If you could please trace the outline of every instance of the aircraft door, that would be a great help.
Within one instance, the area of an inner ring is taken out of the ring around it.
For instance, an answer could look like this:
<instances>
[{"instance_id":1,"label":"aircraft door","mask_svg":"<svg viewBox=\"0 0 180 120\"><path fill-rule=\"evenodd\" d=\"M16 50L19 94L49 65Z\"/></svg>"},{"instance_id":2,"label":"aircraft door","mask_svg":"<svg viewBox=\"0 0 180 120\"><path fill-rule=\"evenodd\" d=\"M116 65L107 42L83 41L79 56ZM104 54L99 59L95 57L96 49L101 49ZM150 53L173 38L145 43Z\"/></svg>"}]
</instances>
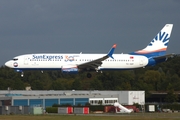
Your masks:
<instances>
[{"instance_id":1,"label":"aircraft door","mask_svg":"<svg viewBox=\"0 0 180 120\"><path fill-rule=\"evenodd\" d=\"M28 57L26 55L24 58L24 65L28 65Z\"/></svg>"}]
</instances>

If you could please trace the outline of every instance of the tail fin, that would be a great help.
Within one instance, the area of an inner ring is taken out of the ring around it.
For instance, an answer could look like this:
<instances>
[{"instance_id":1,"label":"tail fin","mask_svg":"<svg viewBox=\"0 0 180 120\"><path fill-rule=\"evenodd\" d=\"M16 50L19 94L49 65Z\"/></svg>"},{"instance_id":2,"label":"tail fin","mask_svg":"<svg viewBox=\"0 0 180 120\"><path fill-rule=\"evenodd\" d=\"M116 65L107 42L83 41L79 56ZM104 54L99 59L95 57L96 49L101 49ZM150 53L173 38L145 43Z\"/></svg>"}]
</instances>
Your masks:
<instances>
[{"instance_id":1,"label":"tail fin","mask_svg":"<svg viewBox=\"0 0 180 120\"><path fill-rule=\"evenodd\" d=\"M142 55L149 56L160 56L165 55L169 41L171 33L173 26L173 24L166 24L162 29L154 38L148 45L147 47L141 50L136 51L132 53L129 54L132 54Z\"/></svg>"}]
</instances>

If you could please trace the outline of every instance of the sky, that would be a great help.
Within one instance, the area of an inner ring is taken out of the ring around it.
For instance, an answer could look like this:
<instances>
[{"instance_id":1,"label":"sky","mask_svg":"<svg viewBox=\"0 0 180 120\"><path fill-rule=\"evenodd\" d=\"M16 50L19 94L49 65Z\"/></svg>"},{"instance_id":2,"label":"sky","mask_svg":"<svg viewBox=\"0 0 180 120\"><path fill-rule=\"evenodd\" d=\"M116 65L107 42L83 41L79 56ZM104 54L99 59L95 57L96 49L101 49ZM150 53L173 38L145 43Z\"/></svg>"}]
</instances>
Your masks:
<instances>
[{"instance_id":1,"label":"sky","mask_svg":"<svg viewBox=\"0 0 180 120\"><path fill-rule=\"evenodd\" d=\"M180 53L179 47L180 39L180 0L0 0L0 5L0 65L4 65L5 62L16 56L29 53L103 53L107 53L114 43L118 45L114 53L127 53L144 48L146 47L159 31L163 28L165 24L174 24L173 29L168 47L167 53Z\"/></svg>"}]
</instances>

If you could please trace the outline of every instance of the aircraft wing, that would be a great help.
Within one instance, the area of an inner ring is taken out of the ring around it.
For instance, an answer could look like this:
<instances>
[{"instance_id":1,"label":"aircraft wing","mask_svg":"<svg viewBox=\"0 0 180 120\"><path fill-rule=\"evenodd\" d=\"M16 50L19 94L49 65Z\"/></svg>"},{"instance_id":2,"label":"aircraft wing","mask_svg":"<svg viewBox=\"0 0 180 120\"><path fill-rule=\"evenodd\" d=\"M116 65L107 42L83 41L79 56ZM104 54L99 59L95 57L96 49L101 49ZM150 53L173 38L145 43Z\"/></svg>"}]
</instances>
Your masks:
<instances>
[{"instance_id":1,"label":"aircraft wing","mask_svg":"<svg viewBox=\"0 0 180 120\"><path fill-rule=\"evenodd\" d=\"M102 61L110 57L114 59L113 56L112 56L116 47L116 44L113 45L113 46L108 53L108 54L100 58L87 62L77 65L79 69L94 69L99 67L102 63Z\"/></svg>"}]
</instances>

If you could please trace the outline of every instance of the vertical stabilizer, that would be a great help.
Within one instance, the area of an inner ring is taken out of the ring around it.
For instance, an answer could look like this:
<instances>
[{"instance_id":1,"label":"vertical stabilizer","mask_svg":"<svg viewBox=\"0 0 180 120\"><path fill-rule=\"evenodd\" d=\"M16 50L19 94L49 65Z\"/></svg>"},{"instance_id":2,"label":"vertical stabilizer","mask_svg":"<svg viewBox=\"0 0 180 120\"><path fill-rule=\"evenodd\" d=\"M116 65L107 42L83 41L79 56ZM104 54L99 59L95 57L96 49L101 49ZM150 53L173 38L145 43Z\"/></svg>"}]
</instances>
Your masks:
<instances>
[{"instance_id":1,"label":"vertical stabilizer","mask_svg":"<svg viewBox=\"0 0 180 120\"><path fill-rule=\"evenodd\" d=\"M173 24L166 24L162 29L154 38L144 49L136 51L132 53L129 54L137 54L151 56L160 56L165 55L168 45L170 39L171 33L173 26Z\"/></svg>"}]
</instances>

